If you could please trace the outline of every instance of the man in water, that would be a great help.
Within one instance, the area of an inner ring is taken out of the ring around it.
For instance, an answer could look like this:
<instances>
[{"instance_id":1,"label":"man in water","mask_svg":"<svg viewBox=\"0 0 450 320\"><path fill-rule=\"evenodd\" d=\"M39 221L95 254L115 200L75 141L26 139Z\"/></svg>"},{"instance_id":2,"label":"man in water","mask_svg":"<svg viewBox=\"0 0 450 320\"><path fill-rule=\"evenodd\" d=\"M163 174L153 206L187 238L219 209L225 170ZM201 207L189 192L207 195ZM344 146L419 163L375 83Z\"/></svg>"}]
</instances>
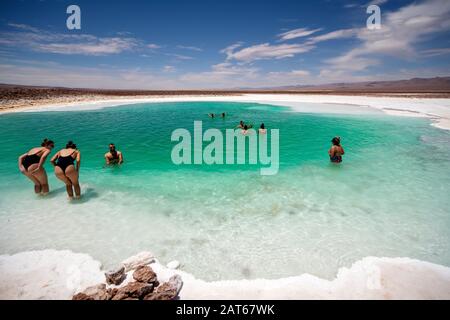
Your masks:
<instances>
[{"instance_id":1,"label":"man in water","mask_svg":"<svg viewBox=\"0 0 450 320\"><path fill-rule=\"evenodd\" d=\"M105 155L106 164L108 165L117 164L121 164L123 163L123 159L122 152L116 150L115 146L112 142L109 146L109 153L108 151Z\"/></svg>"}]
</instances>

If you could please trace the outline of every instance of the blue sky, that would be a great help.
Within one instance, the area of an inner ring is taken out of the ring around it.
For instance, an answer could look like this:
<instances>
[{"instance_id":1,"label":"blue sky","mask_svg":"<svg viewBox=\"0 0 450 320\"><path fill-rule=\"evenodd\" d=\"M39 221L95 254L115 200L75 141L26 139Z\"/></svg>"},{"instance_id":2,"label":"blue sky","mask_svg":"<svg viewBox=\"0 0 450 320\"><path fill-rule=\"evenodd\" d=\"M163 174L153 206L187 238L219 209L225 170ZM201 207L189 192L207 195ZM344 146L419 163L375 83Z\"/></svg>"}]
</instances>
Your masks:
<instances>
[{"instance_id":1,"label":"blue sky","mask_svg":"<svg viewBox=\"0 0 450 320\"><path fill-rule=\"evenodd\" d=\"M399 79L418 77L450 76L450 0L424 0L420 1L400 0L344 1L337 0L307 1L233 1L170 1L65 1L35 0L23 1L1 0L0 5L0 82L35 85L53 85L75 87L137 89L184 89L256 87ZM81 9L81 30L68 30L66 26L66 7L76 3ZM381 9L381 30L366 29L366 7L376 3Z\"/></svg>"}]
</instances>

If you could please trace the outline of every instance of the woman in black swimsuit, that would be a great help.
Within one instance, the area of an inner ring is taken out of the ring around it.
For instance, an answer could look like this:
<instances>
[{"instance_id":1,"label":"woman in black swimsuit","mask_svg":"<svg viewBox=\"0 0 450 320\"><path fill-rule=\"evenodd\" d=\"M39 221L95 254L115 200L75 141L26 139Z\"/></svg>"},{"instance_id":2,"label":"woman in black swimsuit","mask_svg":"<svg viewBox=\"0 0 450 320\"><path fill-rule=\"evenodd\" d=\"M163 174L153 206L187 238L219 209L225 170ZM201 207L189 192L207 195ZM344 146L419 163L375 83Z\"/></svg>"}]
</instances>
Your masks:
<instances>
[{"instance_id":1,"label":"woman in black swimsuit","mask_svg":"<svg viewBox=\"0 0 450 320\"><path fill-rule=\"evenodd\" d=\"M34 189L36 194L41 194L46 195L49 191L48 180L44 165L46 159L49 154L54 147L54 142L45 138L40 147L33 148L26 153L20 156L18 160L18 164L20 171L34 183Z\"/></svg>"},{"instance_id":2,"label":"woman in black swimsuit","mask_svg":"<svg viewBox=\"0 0 450 320\"><path fill-rule=\"evenodd\" d=\"M56 177L65 183L69 199L73 199L74 192L75 190L75 197L79 199L81 192L80 187L78 179L79 178L80 160L80 152L72 141L69 141L66 146L66 148L59 151L55 154L51 160L51 162L55 167L55 173ZM74 162L76 161L76 167Z\"/></svg>"}]
</instances>

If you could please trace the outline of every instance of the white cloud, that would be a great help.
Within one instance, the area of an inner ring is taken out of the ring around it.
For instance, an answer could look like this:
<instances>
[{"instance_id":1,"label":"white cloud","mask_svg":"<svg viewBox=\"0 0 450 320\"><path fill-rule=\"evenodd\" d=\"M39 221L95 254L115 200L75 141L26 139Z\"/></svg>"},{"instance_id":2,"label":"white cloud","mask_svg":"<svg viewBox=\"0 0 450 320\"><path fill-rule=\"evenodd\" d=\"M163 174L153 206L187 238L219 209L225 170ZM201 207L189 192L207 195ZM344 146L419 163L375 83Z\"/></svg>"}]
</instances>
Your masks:
<instances>
[{"instance_id":1,"label":"white cloud","mask_svg":"<svg viewBox=\"0 0 450 320\"><path fill-rule=\"evenodd\" d=\"M0 32L0 44L5 46L20 47L28 48L34 51L62 54L94 55L94 56L120 53L125 51L129 51L134 49L141 45L138 39L126 37L99 37L87 34L73 34L53 33L41 30L27 25L11 23L8 25L20 31L4 32Z\"/></svg>"},{"instance_id":2,"label":"white cloud","mask_svg":"<svg viewBox=\"0 0 450 320\"><path fill-rule=\"evenodd\" d=\"M177 48L182 49L194 51L200 52L204 50L198 47L192 46L177 45Z\"/></svg>"},{"instance_id":3,"label":"white cloud","mask_svg":"<svg viewBox=\"0 0 450 320\"><path fill-rule=\"evenodd\" d=\"M176 70L176 68L175 67L170 65L167 65L163 67L163 72L172 73L170 72L175 72Z\"/></svg>"},{"instance_id":4,"label":"white cloud","mask_svg":"<svg viewBox=\"0 0 450 320\"><path fill-rule=\"evenodd\" d=\"M304 44L292 44L270 45L269 43L265 43L244 48L237 51L233 51L237 46L235 45L227 48L221 51L227 54L227 61L232 60L244 62L251 62L256 60L273 59L280 59L292 57L297 54L307 52L313 49L315 46Z\"/></svg>"},{"instance_id":5,"label":"white cloud","mask_svg":"<svg viewBox=\"0 0 450 320\"><path fill-rule=\"evenodd\" d=\"M363 7L367 7L371 5L378 5L378 6L388 2L388 0L373 0L369 2Z\"/></svg>"},{"instance_id":6,"label":"white cloud","mask_svg":"<svg viewBox=\"0 0 450 320\"><path fill-rule=\"evenodd\" d=\"M302 77L309 76L310 74L310 72L305 70L291 70L293 71L283 72L269 72L268 75L273 76L282 76L284 77L289 76Z\"/></svg>"},{"instance_id":7,"label":"white cloud","mask_svg":"<svg viewBox=\"0 0 450 320\"><path fill-rule=\"evenodd\" d=\"M149 43L151 44L147 44L146 47L150 49L157 49L161 48L161 46L153 43Z\"/></svg>"},{"instance_id":8,"label":"white cloud","mask_svg":"<svg viewBox=\"0 0 450 320\"><path fill-rule=\"evenodd\" d=\"M418 57L418 53L415 45L421 41L426 40L440 32L448 31L450 28L450 1L446 0L431 0L420 3L414 3L401 8L396 11L387 13L383 16L381 29L375 30L371 30L364 28L357 30L357 37L361 42L361 44L338 57L326 61L330 66L326 67L327 71L335 71L340 70L345 71L360 71L365 70L369 67L378 65L380 55L388 55L403 59L414 59Z\"/></svg>"},{"instance_id":9,"label":"white cloud","mask_svg":"<svg viewBox=\"0 0 450 320\"><path fill-rule=\"evenodd\" d=\"M41 32L40 31L40 30L31 26L24 24L8 23L8 26L18 29L25 30L25 31L29 31L37 33Z\"/></svg>"},{"instance_id":10,"label":"white cloud","mask_svg":"<svg viewBox=\"0 0 450 320\"><path fill-rule=\"evenodd\" d=\"M443 55L449 55L450 53L450 48L433 48L435 49L431 49L423 50L421 53L422 55L426 57L431 57Z\"/></svg>"},{"instance_id":11,"label":"white cloud","mask_svg":"<svg viewBox=\"0 0 450 320\"><path fill-rule=\"evenodd\" d=\"M95 41L86 43L61 43L39 44L35 44L34 48L38 51L62 54L70 54L91 55L95 56L98 55L115 54L120 53L127 50L130 50L138 44L132 39L110 38L100 38Z\"/></svg>"},{"instance_id":12,"label":"white cloud","mask_svg":"<svg viewBox=\"0 0 450 320\"><path fill-rule=\"evenodd\" d=\"M306 37L312 34L322 30L323 29L315 29L311 30L306 28L299 28L297 29L292 30L279 34L278 36L282 41L286 40L290 40L302 37Z\"/></svg>"},{"instance_id":13,"label":"white cloud","mask_svg":"<svg viewBox=\"0 0 450 320\"><path fill-rule=\"evenodd\" d=\"M312 37L308 39L309 42L314 43L331 40L337 39L350 38L356 36L357 34L358 29L341 29L317 36Z\"/></svg>"},{"instance_id":14,"label":"white cloud","mask_svg":"<svg viewBox=\"0 0 450 320\"><path fill-rule=\"evenodd\" d=\"M190 60L194 59L194 58L190 56L177 54L173 53L165 53L165 55L171 57L175 58L175 60Z\"/></svg>"},{"instance_id":15,"label":"white cloud","mask_svg":"<svg viewBox=\"0 0 450 320\"><path fill-rule=\"evenodd\" d=\"M129 89L211 89L250 88L318 84L337 82L345 82L387 80L394 80L418 77L448 76L450 72L450 67L446 68L403 70L396 70L389 74L353 75L341 71L331 70L328 74L325 70L320 76L314 75L305 70L297 70L282 72L273 72L265 73L256 67L237 66L226 62L212 66L210 70L204 72L179 74L162 70L124 69L107 66L93 68L64 66L53 62L31 61L15 61L16 64L11 64L12 60L8 63L0 63L0 83L11 83L29 85L41 85L86 88Z\"/></svg>"}]
</instances>

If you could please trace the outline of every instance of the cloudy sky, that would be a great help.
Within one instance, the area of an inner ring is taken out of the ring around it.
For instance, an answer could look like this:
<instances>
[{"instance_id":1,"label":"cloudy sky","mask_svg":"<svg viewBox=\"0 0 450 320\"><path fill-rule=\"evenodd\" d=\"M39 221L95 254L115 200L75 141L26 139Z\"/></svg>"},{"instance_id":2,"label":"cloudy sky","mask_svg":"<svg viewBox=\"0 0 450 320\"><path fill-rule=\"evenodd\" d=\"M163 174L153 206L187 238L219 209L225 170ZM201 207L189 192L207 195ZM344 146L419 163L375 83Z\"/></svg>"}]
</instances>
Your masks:
<instances>
[{"instance_id":1,"label":"cloudy sky","mask_svg":"<svg viewBox=\"0 0 450 320\"><path fill-rule=\"evenodd\" d=\"M0 83L100 88L143 89L184 89L256 87L399 79L450 75L450 0L397 0L349 1L333 0L299 1L272 0L222 1L202 0L126 1L0 0ZM367 6L376 3L381 9L381 30L366 29ZM66 26L67 6L77 4L81 9L81 30L68 30Z\"/></svg>"}]
</instances>

